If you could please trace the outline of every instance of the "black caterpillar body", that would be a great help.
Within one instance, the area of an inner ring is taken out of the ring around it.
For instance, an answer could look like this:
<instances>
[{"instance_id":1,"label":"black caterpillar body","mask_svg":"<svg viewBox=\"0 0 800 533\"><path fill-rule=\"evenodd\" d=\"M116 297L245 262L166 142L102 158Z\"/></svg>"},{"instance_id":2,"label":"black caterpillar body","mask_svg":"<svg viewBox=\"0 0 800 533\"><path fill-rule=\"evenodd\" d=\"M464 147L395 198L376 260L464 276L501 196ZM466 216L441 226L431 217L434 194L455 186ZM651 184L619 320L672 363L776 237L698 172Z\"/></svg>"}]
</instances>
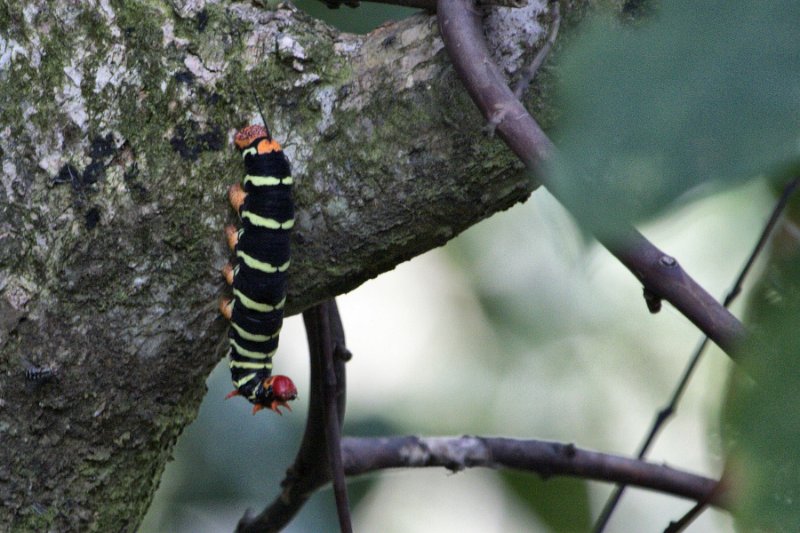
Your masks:
<instances>
[{"instance_id":1,"label":"black caterpillar body","mask_svg":"<svg viewBox=\"0 0 800 533\"><path fill-rule=\"evenodd\" d=\"M296 398L297 391L290 377L272 374L272 358L276 351L283 318L286 295L286 278L290 260L290 238L294 220L294 207L291 190L292 180L289 163L280 146L263 126L248 126L237 133L234 140L243 157L246 170L243 186L236 184L229 189L229 200L241 217L242 229L230 226L226 230L229 244L236 256L234 265L228 264L222 272L233 289L233 299L221 301L221 312L231 321L229 362L235 390L227 396L242 395L254 404L253 414L266 407L280 414L279 406L290 408L287 402Z\"/></svg>"}]
</instances>

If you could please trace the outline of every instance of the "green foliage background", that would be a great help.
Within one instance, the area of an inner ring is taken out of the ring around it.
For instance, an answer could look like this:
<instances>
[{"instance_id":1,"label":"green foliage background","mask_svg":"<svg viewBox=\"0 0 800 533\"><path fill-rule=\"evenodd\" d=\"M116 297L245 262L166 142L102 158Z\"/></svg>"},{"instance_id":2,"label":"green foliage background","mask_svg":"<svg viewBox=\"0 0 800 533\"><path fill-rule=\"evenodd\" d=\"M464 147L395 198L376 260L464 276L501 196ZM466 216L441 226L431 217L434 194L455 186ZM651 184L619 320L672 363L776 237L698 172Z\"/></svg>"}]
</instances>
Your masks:
<instances>
[{"instance_id":1,"label":"green foliage background","mask_svg":"<svg viewBox=\"0 0 800 533\"><path fill-rule=\"evenodd\" d=\"M558 191L592 227L611 231L617 223L657 216L688 191L706 193L764 174L785 179L785 171L796 166L800 152L800 55L797 44L797 24L800 19L800 3L788 0L754 4L747 1L677 0L663 3L647 23L623 26L617 21L600 18L587 25L583 36L570 47L561 66L563 114L556 140L561 156L554 168Z\"/></svg>"}]
</instances>

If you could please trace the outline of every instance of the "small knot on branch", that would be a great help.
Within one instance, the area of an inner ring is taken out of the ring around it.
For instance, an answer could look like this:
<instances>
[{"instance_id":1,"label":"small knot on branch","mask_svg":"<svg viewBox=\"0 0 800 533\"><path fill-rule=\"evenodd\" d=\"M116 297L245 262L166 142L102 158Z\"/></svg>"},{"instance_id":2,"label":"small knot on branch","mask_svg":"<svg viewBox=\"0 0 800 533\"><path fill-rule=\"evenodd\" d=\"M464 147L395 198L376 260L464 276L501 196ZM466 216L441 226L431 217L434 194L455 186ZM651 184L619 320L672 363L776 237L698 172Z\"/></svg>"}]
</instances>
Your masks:
<instances>
[{"instance_id":1,"label":"small knot on branch","mask_svg":"<svg viewBox=\"0 0 800 533\"><path fill-rule=\"evenodd\" d=\"M643 296L648 309L651 314L656 314L661 310L662 306L662 299L646 287L643 287Z\"/></svg>"}]
</instances>

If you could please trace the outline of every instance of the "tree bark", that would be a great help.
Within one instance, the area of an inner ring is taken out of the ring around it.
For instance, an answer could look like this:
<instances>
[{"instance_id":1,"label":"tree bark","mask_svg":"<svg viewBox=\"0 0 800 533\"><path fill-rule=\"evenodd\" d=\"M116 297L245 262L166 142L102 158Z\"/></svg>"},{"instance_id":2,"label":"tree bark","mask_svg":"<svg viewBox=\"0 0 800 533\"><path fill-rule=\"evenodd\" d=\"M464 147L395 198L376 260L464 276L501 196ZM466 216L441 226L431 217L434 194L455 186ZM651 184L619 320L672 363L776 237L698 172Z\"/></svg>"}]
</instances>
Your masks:
<instances>
[{"instance_id":1,"label":"tree bark","mask_svg":"<svg viewBox=\"0 0 800 533\"><path fill-rule=\"evenodd\" d=\"M228 259L221 228L235 219L225 200L226 186L241 179L244 167L230 144L235 129L260 120L252 92L256 91L271 129L293 162L298 210L287 308L291 314L350 289L406 260L442 244L477 221L526 199L535 185L501 141L481 135L483 123L447 61L433 16L421 14L361 36L341 34L285 4L268 11L248 5L174 0L170 2L4 3L0 8L0 360L0 525L12 531L134 531L144 514L179 433L196 415L208 374L224 354L226 322L215 311L225 286L218 272ZM486 23L500 63L511 78L536 54L535 43L546 38L546 2L533 0L525 10L493 10ZM545 117L550 114L539 90L527 103ZM31 379L36 368L55 374L53 380ZM571 2L574 11L589 2Z\"/></svg>"}]
</instances>

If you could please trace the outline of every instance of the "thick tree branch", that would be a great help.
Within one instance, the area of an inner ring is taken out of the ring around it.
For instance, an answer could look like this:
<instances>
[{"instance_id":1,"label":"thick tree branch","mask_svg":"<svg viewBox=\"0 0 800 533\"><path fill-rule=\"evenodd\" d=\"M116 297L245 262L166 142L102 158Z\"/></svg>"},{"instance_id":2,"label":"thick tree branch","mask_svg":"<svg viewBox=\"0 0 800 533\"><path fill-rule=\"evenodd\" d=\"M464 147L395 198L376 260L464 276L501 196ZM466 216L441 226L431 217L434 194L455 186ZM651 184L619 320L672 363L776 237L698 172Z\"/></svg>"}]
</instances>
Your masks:
<instances>
[{"instance_id":1,"label":"thick tree branch","mask_svg":"<svg viewBox=\"0 0 800 533\"><path fill-rule=\"evenodd\" d=\"M544 164L554 153L553 144L509 88L490 55L484 39L480 13L475 10L471 0L439 0L437 13L441 33L450 57L459 75L473 100L489 122L496 125L497 133L520 159L530 168L548 189L553 192ZM671 303L731 357L735 357L735 350L745 335L745 330L741 323L686 273L675 259L662 252L632 227L612 237L597 235L598 240L636 276L650 293ZM569 210L569 201L559 198Z\"/></svg>"}]
</instances>

